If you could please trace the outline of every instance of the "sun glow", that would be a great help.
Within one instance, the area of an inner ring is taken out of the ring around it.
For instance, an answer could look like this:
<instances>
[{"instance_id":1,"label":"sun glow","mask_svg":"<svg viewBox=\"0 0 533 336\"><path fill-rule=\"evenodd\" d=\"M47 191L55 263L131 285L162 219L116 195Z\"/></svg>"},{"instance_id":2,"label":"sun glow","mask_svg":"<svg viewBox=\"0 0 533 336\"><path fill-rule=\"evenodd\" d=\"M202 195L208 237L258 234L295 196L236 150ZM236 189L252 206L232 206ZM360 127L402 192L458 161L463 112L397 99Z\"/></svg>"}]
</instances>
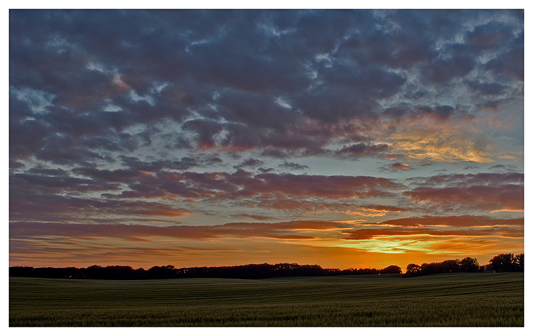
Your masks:
<instances>
[{"instance_id":1,"label":"sun glow","mask_svg":"<svg viewBox=\"0 0 533 336\"><path fill-rule=\"evenodd\" d=\"M386 236L374 237L366 240L356 241L358 242L351 241L348 243L343 242L340 246L362 249L369 252L381 253L400 254L410 251L417 252L426 252L431 251L431 246L442 241L429 241L414 239L414 237L419 237L422 235L404 236L392 236Z\"/></svg>"},{"instance_id":2,"label":"sun glow","mask_svg":"<svg viewBox=\"0 0 533 336\"><path fill-rule=\"evenodd\" d=\"M524 212L524 210L522 209L511 209L505 208L503 209L491 210L490 213L505 212Z\"/></svg>"}]
</instances>

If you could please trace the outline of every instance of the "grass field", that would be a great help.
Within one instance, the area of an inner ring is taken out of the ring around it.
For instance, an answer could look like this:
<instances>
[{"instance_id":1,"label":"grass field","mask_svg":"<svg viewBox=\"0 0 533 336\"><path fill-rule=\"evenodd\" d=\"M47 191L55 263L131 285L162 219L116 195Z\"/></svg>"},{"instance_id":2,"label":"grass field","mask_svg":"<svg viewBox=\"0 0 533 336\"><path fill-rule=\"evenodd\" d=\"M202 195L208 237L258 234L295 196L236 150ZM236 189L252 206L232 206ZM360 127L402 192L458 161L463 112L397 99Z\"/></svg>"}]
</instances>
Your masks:
<instances>
[{"instance_id":1,"label":"grass field","mask_svg":"<svg viewBox=\"0 0 533 336\"><path fill-rule=\"evenodd\" d=\"M342 327L429 326L524 326L524 273L456 273L407 278L371 275L269 279L263 280L210 279L130 280L83 280L20 278L10 278L10 326L118 326L125 327L170 326L174 327L199 326L311 327L316 326Z\"/></svg>"}]
</instances>

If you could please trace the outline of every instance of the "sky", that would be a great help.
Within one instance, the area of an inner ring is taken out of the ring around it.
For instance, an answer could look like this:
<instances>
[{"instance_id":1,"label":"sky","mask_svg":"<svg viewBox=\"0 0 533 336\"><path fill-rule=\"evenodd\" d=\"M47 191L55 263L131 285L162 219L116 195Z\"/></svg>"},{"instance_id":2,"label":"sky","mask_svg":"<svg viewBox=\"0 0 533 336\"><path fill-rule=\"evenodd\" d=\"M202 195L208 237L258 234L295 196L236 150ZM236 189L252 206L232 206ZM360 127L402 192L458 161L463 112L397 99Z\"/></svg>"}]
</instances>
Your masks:
<instances>
[{"instance_id":1,"label":"sky","mask_svg":"<svg viewBox=\"0 0 533 336\"><path fill-rule=\"evenodd\" d=\"M343 268L401 266L474 256L483 265L498 253L523 253L524 245L524 10L9 10L9 266L49 266L130 265L137 268L171 264L177 267L236 265L285 262Z\"/></svg>"}]
</instances>

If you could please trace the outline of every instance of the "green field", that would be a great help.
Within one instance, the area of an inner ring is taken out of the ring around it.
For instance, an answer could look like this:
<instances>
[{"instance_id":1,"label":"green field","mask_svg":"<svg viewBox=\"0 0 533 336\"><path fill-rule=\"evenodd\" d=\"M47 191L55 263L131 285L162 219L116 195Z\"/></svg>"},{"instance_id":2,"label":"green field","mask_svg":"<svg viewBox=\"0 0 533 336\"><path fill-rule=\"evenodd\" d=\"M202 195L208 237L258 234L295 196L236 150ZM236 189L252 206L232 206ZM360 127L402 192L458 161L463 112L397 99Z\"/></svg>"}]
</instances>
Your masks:
<instances>
[{"instance_id":1,"label":"green field","mask_svg":"<svg viewBox=\"0 0 533 336\"><path fill-rule=\"evenodd\" d=\"M123 280L84 280L21 278L10 278L10 326L115 326L128 327L167 326L171 327L202 326L310 327L315 326L371 327L402 326L524 326L524 273L456 273L407 278L392 276L362 275L325 277L283 278L260 280L218 279Z\"/></svg>"}]
</instances>

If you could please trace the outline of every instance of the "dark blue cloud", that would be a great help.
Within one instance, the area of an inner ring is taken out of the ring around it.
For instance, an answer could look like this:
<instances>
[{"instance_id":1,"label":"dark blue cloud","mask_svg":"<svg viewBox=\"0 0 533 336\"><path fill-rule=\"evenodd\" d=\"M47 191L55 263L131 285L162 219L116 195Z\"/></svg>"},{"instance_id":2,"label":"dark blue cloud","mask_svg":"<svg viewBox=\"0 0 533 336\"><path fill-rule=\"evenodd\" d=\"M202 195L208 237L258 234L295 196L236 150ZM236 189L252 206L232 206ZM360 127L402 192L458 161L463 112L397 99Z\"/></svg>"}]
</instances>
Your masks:
<instances>
[{"instance_id":1,"label":"dark blue cloud","mask_svg":"<svg viewBox=\"0 0 533 336\"><path fill-rule=\"evenodd\" d=\"M292 162L285 162L277 166L280 168L285 169L290 171L299 170L304 170L309 169L309 166L296 163Z\"/></svg>"},{"instance_id":2,"label":"dark blue cloud","mask_svg":"<svg viewBox=\"0 0 533 336\"><path fill-rule=\"evenodd\" d=\"M473 90L476 94L480 94L486 96L500 95L506 88L506 86L498 83L484 83L468 81L466 82L472 91Z\"/></svg>"},{"instance_id":3,"label":"dark blue cloud","mask_svg":"<svg viewBox=\"0 0 533 336\"><path fill-rule=\"evenodd\" d=\"M238 169L240 168L249 167L253 168L261 166L264 162L264 161L256 159L251 158L242 162L238 165L234 166L234 168Z\"/></svg>"},{"instance_id":4,"label":"dark blue cloud","mask_svg":"<svg viewBox=\"0 0 533 336\"><path fill-rule=\"evenodd\" d=\"M477 51L495 49L500 49L506 45L514 38L512 30L512 27L498 22L491 22L484 25L476 26L473 31L467 34L467 39L472 50Z\"/></svg>"},{"instance_id":5,"label":"dark blue cloud","mask_svg":"<svg viewBox=\"0 0 533 336\"><path fill-rule=\"evenodd\" d=\"M453 44L449 46L446 46L445 53L440 57L433 59L430 64L424 67L424 70L426 77L431 83L440 84L447 82L455 78L467 76L475 67L476 63L474 55L469 50L467 46L463 44Z\"/></svg>"},{"instance_id":6,"label":"dark blue cloud","mask_svg":"<svg viewBox=\"0 0 533 336\"><path fill-rule=\"evenodd\" d=\"M379 109L377 100L392 97L406 84L406 77L390 69L420 70L424 80L438 84L468 75L479 63L477 57L486 50L501 50L500 55L483 65L487 70L523 78L523 34L513 40L513 26L495 21L482 24L469 31L461 26L462 22L492 15L503 15L505 11L431 10L403 10L395 11L339 10L308 11L288 10L124 10L10 10L10 85L17 90L29 88L53 95L52 113L39 117L54 132L102 137L110 128L120 133L123 129L136 124L152 124L168 118L181 122L191 116L192 109L208 120L189 122L185 128L197 132L201 143L213 145L212 136L223 129L230 133L224 145L232 143L269 146L274 140L264 134L274 132L279 138L305 118L334 123L351 118L373 118ZM408 99L419 99L428 94L424 87L415 87L403 96ZM446 43L459 34L464 34L464 43ZM497 87L478 87L482 94L496 92ZM104 111L110 104L120 109L115 114ZM274 102L284 96L290 109ZM16 101L12 98L11 108L23 114ZM225 125L213 121L221 118L236 123ZM120 148L131 151L132 144ZM309 152L320 153L316 148L309 148ZM205 106L215 104L218 111Z\"/></svg>"},{"instance_id":7,"label":"dark blue cloud","mask_svg":"<svg viewBox=\"0 0 533 336\"><path fill-rule=\"evenodd\" d=\"M322 156L357 159L362 156L377 156L390 149L387 145L379 145L372 128L384 118L392 122L391 129L401 120L429 116L439 121L465 116L469 108L489 109L510 99L508 88L522 84L524 63L523 11L485 10L117 10L10 10L9 70L10 96L10 168L32 175L24 160L32 159L46 170L54 163L66 171L73 169L111 170L99 164L121 165L122 173L140 171L150 172L179 171L222 164L223 157L201 157L197 150L224 150L233 153L257 149L260 156L280 159L301 156ZM468 87L472 106L452 106L448 95L456 86ZM178 159L160 158L153 152L153 145L162 151L180 150L189 151ZM131 184L131 189L142 190L147 185ZM482 107L477 96L488 97ZM328 148L332 145L346 145L341 149ZM90 178L100 178L96 172Z\"/></svg>"},{"instance_id":8,"label":"dark blue cloud","mask_svg":"<svg viewBox=\"0 0 533 336\"><path fill-rule=\"evenodd\" d=\"M437 105L433 106L423 105L411 105L407 103L401 103L386 109L383 113L384 116L398 120L405 118L409 118L413 119L422 117L427 116L434 118L438 120L445 120L449 118L454 115L457 116L463 116L462 111L457 111L454 107L447 105Z\"/></svg>"},{"instance_id":9,"label":"dark blue cloud","mask_svg":"<svg viewBox=\"0 0 533 336\"><path fill-rule=\"evenodd\" d=\"M512 40L507 49L499 56L491 60L485 64L486 69L494 72L498 74L515 77L521 81L524 81L524 32L522 31L519 36Z\"/></svg>"},{"instance_id":10,"label":"dark blue cloud","mask_svg":"<svg viewBox=\"0 0 533 336\"><path fill-rule=\"evenodd\" d=\"M371 144L360 143L348 146L344 146L341 150L337 151L336 154L345 155L356 157L367 156L373 156L381 154L390 147L386 144L381 144L377 145Z\"/></svg>"}]
</instances>

